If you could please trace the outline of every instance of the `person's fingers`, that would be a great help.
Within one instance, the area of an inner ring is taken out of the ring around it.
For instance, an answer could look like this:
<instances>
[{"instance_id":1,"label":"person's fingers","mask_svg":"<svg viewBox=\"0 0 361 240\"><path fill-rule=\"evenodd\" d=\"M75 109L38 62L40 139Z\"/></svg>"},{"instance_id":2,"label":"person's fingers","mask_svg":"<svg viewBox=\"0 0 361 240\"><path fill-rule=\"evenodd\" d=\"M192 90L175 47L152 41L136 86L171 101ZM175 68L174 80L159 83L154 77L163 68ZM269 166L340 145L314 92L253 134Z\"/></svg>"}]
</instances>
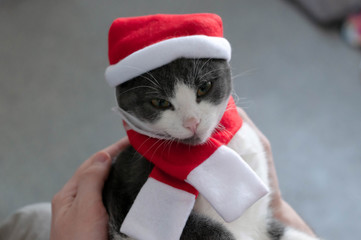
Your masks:
<instances>
[{"instance_id":1,"label":"person's fingers","mask_svg":"<svg viewBox=\"0 0 361 240\"><path fill-rule=\"evenodd\" d=\"M108 154L112 159L114 158L123 150L130 144L128 138L126 137L124 137L117 142L107 147L100 151L98 152L104 152ZM82 164L79 169L81 169L79 170L85 169L91 164L91 160L90 160L94 155L93 156Z\"/></svg>"},{"instance_id":2,"label":"person's fingers","mask_svg":"<svg viewBox=\"0 0 361 240\"><path fill-rule=\"evenodd\" d=\"M95 154L89 159L90 165L82 170L76 173L78 181L77 198L88 200L101 201L102 194L101 194L104 183L108 176L111 165L111 156L106 152L102 151Z\"/></svg>"},{"instance_id":3,"label":"person's fingers","mask_svg":"<svg viewBox=\"0 0 361 240\"><path fill-rule=\"evenodd\" d=\"M108 168L110 168L111 161L111 156L108 152L104 151L100 151L92 156L88 159L78 168L74 174L63 187L56 195L55 198L59 201L67 201L73 199L74 199L78 192L79 184L80 179L84 172L91 171L93 170L88 170L94 163L98 162L98 158L106 158L105 162L110 162L110 163L105 165L106 166L110 165L109 166ZM108 147L108 148L112 147L115 149L111 149L110 152L114 154L117 150L122 151L121 147L125 140L122 139L122 140Z\"/></svg>"},{"instance_id":4,"label":"person's fingers","mask_svg":"<svg viewBox=\"0 0 361 240\"><path fill-rule=\"evenodd\" d=\"M108 154L112 159L114 158L123 150L130 144L128 138L126 137L124 137L117 142L107 147L100 151L98 152L104 152ZM78 170L82 170L88 168L89 165L91 165L91 160L90 160L94 155L87 160L80 166Z\"/></svg>"},{"instance_id":5,"label":"person's fingers","mask_svg":"<svg viewBox=\"0 0 361 240\"><path fill-rule=\"evenodd\" d=\"M124 137L117 142L103 149L102 151L107 152L110 156L112 158L116 157L118 154L128 146L130 145L128 137Z\"/></svg>"},{"instance_id":6,"label":"person's fingers","mask_svg":"<svg viewBox=\"0 0 361 240\"><path fill-rule=\"evenodd\" d=\"M80 239L78 235L83 236L81 239L89 239L89 235L93 239L106 239L107 235L107 230L108 216L102 201L102 189L109 173L112 162L109 153L102 151L95 154L87 160L87 167L83 167L77 171L62 190L53 198L52 207L51 238L54 239L61 237L60 239ZM74 194L69 196L70 192ZM68 230L64 232L61 230Z\"/></svg>"}]
</instances>

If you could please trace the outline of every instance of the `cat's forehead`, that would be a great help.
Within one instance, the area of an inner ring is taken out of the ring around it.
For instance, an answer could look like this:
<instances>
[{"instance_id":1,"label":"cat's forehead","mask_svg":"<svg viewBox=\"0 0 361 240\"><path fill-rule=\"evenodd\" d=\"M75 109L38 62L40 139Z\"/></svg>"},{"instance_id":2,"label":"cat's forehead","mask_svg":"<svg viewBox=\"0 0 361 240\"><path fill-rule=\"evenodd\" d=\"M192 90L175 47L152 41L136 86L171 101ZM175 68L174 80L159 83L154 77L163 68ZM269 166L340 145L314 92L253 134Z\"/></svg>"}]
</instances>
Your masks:
<instances>
[{"instance_id":1,"label":"cat's forehead","mask_svg":"<svg viewBox=\"0 0 361 240\"><path fill-rule=\"evenodd\" d=\"M151 99L158 98L167 100L174 97L177 84L183 84L188 86L193 89L193 96L202 83L209 81L213 81L214 91L207 97L203 100L209 100L215 103L220 101L223 99L217 100L217 98L222 98L228 91L231 86L230 81L230 70L227 61L219 59L193 59L181 58L151 71L145 73L116 87L117 100L128 108L133 103L147 102Z\"/></svg>"},{"instance_id":2,"label":"cat's forehead","mask_svg":"<svg viewBox=\"0 0 361 240\"><path fill-rule=\"evenodd\" d=\"M187 77L194 76L194 77L202 73L203 72L208 71L213 68L216 68L219 63L214 59L188 59L182 58L174 61L157 69L154 69L152 72L160 74L164 74L171 73L181 76Z\"/></svg>"},{"instance_id":3,"label":"cat's forehead","mask_svg":"<svg viewBox=\"0 0 361 240\"><path fill-rule=\"evenodd\" d=\"M225 62L221 60L209 59L178 59L166 65L154 70L149 72L154 78L158 79L159 83L166 88L169 87L173 87L179 82L181 82L192 87L197 86L200 82L205 81L213 76L217 74L217 71L227 70L228 65L224 66Z\"/></svg>"}]
</instances>

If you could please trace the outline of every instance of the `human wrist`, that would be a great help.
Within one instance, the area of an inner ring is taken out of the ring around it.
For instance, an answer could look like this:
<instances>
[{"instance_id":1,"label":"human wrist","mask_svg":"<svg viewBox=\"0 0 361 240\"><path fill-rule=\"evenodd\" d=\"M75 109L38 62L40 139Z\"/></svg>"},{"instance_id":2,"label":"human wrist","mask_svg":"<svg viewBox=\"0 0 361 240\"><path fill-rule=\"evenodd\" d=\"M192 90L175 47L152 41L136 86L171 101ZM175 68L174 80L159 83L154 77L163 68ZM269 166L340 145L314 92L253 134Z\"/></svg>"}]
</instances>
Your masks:
<instances>
[{"instance_id":1,"label":"human wrist","mask_svg":"<svg viewBox=\"0 0 361 240\"><path fill-rule=\"evenodd\" d=\"M306 223L297 213L286 201L281 198L277 200L278 204L273 208L273 213L274 217L283 223L294 228L303 232L306 233L311 236L316 237L316 235L314 232Z\"/></svg>"}]
</instances>

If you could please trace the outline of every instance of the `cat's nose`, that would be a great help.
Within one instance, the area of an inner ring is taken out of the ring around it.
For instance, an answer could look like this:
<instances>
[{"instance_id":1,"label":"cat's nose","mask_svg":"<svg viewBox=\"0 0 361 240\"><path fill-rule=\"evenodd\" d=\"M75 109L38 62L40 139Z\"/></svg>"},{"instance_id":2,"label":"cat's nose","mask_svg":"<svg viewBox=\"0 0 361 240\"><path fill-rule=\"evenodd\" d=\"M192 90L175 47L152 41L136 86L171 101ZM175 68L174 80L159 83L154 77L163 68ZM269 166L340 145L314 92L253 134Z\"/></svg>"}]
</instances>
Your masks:
<instances>
[{"instance_id":1,"label":"cat's nose","mask_svg":"<svg viewBox=\"0 0 361 240\"><path fill-rule=\"evenodd\" d=\"M199 124L200 120L194 117L193 117L186 119L183 123L183 125L184 127L189 129L190 130L194 133L195 133Z\"/></svg>"}]
</instances>

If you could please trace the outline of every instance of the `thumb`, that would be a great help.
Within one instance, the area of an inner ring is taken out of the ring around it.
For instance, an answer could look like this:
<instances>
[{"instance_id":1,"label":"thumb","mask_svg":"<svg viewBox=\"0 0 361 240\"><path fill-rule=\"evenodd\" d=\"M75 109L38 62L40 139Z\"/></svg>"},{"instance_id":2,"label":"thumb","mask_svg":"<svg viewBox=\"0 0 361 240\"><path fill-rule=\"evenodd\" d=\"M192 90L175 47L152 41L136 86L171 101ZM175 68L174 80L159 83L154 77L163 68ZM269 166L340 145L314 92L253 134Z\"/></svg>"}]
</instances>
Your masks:
<instances>
[{"instance_id":1,"label":"thumb","mask_svg":"<svg viewBox=\"0 0 361 240\"><path fill-rule=\"evenodd\" d=\"M90 160L90 164L85 168L78 172L78 192L77 197L80 199L84 199L100 200L101 202L102 196L102 190L109 173L111 164L111 158L109 154L105 152L98 152L92 156L89 160Z\"/></svg>"}]
</instances>

